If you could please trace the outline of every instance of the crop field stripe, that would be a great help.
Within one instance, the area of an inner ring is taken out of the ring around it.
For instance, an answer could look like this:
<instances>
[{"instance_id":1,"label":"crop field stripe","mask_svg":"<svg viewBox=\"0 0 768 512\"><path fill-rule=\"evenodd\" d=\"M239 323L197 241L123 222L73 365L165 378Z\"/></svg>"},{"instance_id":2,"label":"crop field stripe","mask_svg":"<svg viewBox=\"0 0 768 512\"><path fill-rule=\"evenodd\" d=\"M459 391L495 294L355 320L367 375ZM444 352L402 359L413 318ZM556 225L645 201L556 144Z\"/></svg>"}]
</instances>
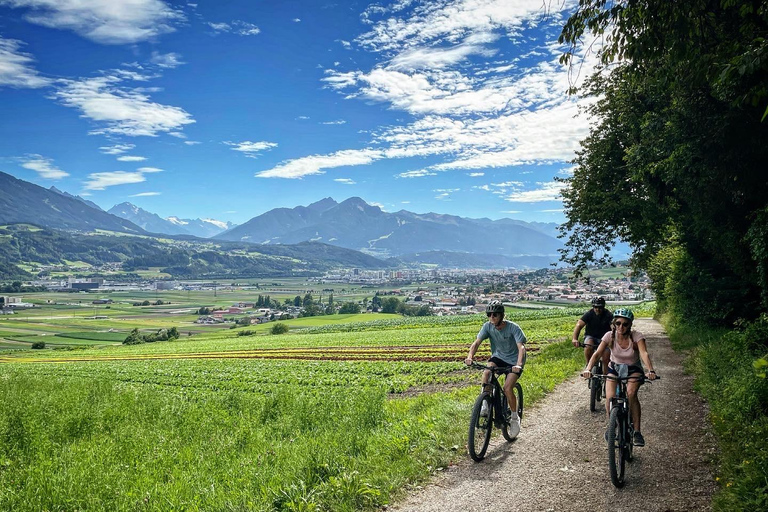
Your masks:
<instances>
[{"instance_id":1,"label":"crop field stripe","mask_svg":"<svg viewBox=\"0 0 768 512\"><path fill-rule=\"evenodd\" d=\"M0 363L56 363L79 362L160 360L189 359L274 359L297 360L349 360L353 361L372 360L397 361L402 360L414 360L436 362L445 361L445 362L461 360L466 352L466 345L444 346L427 346L412 347L395 346L389 347L383 346L362 348L354 347L302 349L281 349L277 348L240 351L170 354L147 354L139 356L74 357L68 358L44 359L0 358ZM537 352L541 347L531 345L527 352Z\"/></svg>"}]
</instances>

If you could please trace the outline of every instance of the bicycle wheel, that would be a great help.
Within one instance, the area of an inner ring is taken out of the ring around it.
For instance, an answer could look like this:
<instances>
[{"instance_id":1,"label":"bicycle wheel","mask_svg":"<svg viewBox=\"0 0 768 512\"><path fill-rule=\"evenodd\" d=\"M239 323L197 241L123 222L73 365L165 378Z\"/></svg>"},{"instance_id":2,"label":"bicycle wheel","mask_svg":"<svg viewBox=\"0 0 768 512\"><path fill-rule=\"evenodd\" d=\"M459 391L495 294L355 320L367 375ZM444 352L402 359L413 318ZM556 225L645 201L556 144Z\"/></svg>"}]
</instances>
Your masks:
<instances>
[{"instance_id":1,"label":"bicycle wheel","mask_svg":"<svg viewBox=\"0 0 768 512\"><path fill-rule=\"evenodd\" d=\"M513 392L515 395L517 403L517 410L518 416L522 421L523 413L524 400L522 387L518 381L513 388Z\"/></svg>"},{"instance_id":2,"label":"bicycle wheel","mask_svg":"<svg viewBox=\"0 0 768 512\"><path fill-rule=\"evenodd\" d=\"M501 428L503 436L507 442L511 442L515 440L518 436L512 436L510 430L510 425L506 418L506 414L508 413L509 409L508 402L506 397L502 392L502 406L501 408L505 415L503 419Z\"/></svg>"},{"instance_id":3,"label":"bicycle wheel","mask_svg":"<svg viewBox=\"0 0 768 512\"><path fill-rule=\"evenodd\" d=\"M601 392L601 380L597 377L599 369L599 364L592 368L592 375L590 379L591 384L590 389L590 411L595 413L596 407L596 402L599 401L599 397Z\"/></svg>"},{"instance_id":4,"label":"bicycle wheel","mask_svg":"<svg viewBox=\"0 0 768 512\"><path fill-rule=\"evenodd\" d=\"M472 410L468 436L468 449L470 457L477 462L483 460L490 441L493 422L493 406L490 394L484 391L477 399ZM487 408L487 415L482 417L481 413L484 402Z\"/></svg>"},{"instance_id":5,"label":"bicycle wheel","mask_svg":"<svg viewBox=\"0 0 768 512\"><path fill-rule=\"evenodd\" d=\"M625 440L623 439L624 435L622 421L620 418L620 407L616 406L611 410L608 428L608 458L611 481L615 487L620 488L624 486L624 471L625 467L624 452L625 454L624 446Z\"/></svg>"}]
</instances>

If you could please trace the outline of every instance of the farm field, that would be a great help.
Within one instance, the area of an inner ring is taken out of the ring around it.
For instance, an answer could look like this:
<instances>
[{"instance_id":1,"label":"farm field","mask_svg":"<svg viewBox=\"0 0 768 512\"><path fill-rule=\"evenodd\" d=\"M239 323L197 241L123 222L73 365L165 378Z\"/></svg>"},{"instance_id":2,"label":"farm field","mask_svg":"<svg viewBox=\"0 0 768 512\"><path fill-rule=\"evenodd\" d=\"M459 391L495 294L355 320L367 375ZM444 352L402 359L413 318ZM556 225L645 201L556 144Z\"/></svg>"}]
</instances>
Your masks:
<instances>
[{"instance_id":1,"label":"farm field","mask_svg":"<svg viewBox=\"0 0 768 512\"><path fill-rule=\"evenodd\" d=\"M238 329L206 333L169 342L72 350L31 350L7 352L0 357L0 478L0 510L265 510L360 510L387 504L408 485L420 482L452 461L466 456L465 437L470 407L478 390L479 372L465 368L461 361L485 318L479 316L403 318L394 317L362 323L357 315L334 324L309 326L280 335L238 335ZM530 354L521 382L529 405L583 365L583 355L566 341L581 310L556 309L509 312L528 335ZM487 341L478 354L488 355Z\"/></svg>"}]
</instances>

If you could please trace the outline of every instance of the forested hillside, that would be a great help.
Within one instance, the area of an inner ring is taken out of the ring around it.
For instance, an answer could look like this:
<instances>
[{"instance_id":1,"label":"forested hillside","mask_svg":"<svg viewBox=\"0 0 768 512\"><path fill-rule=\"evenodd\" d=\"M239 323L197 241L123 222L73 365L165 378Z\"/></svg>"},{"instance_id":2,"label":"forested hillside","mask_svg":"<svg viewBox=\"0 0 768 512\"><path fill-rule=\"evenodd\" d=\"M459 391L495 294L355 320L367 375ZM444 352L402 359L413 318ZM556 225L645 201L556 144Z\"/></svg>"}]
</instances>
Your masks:
<instances>
[{"instance_id":1,"label":"forested hillside","mask_svg":"<svg viewBox=\"0 0 768 512\"><path fill-rule=\"evenodd\" d=\"M267 247L225 242L212 243L203 241L162 239L143 236L112 236L105 234L74 234L61 231L36 228L25 225L13 225L0 228L0 270L3 280L27 279L31 276L14 265L21 263L32 263L51 265L63 264L65 260L80 261L96 266L116 262L122 263L123 270L130 271L148 267L158 267L177 278L242 277L315 273L337 266L368 268L384 268L390 264L359 252L312 242L299 244Z\"/></svg>"}]
</instances>

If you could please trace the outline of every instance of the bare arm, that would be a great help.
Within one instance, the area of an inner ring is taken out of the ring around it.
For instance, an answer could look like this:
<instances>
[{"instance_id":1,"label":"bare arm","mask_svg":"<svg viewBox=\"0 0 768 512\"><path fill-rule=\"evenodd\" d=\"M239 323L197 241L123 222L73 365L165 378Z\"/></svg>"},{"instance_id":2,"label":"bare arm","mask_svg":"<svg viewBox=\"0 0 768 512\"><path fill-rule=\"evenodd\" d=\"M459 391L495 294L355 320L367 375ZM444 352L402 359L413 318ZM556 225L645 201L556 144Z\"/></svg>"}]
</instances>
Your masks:
<instances>
[{"instance_id":1,"label":"bare arm","mask_svg":"<svg viewBox=\"0 0 768 512\"><path fill-rule=\"evenodd\" d=\"M656 375L651 362L650 357L647 351L647 346L644 338L637 342L640 357L645 366L648 370L647 376L649 380L654 380L656 377Z\"/></svg>"},{"instance_id":2,"label":"bare arm","mask_svg":"<svg viewBox=\"0 0 768 512\"><path fill-rule=\"evenodd\" d=\"M578 346L578 338L581 331L586 325L586 324L583 320L579 319L575 325L572 337L572 342L574 346Z\"/></svg>"},{"instance_id":3,"label":"bare arm","mask_svg":"<svg viewBox=\"0 0 768 512\"><path fill-rule=\"evenodd\" d=\"M595 365L599 358L601 358L604 351L607 346L608 345L606 341L601 341L598 347L595 351L591 357L584 370L581 375L587 378L591 373L591 368Z\"/></svg>"},{"instance_id":4,"label":"bare arm","mask_svg":"<svg viewBox=\"0 0 768 512\"><path fill-rule=\"evenodd\" d=\"M526 356L526 349L524 344L522 343L517 343L518 351L518 358L517 362L515 366L520 368L521 370L523 367L523 363L525 362Z\"/></svg>"},{"instance_id":5,"label":"bare arm","mask_svg":"<svg viewBox=\"0 0 768 512\"><path fill-rule=\"evenodd\" d=\"M471 344L467 358L465 359L465 363L467 366L471 365L475 354L483 340L478 338Z\"/></svg>"}]
</instances>

